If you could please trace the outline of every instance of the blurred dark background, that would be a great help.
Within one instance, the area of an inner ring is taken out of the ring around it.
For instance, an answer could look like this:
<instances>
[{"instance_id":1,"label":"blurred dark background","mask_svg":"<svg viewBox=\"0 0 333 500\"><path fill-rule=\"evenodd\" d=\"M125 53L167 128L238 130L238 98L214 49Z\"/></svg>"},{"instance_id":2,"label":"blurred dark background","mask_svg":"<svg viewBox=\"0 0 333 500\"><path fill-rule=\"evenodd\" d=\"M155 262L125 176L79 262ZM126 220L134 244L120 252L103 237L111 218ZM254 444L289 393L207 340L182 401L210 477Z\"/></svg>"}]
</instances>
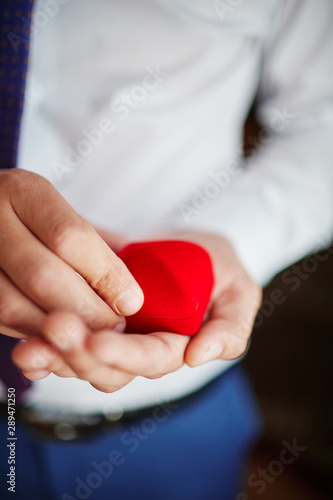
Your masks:
<instances>
[{"instance_id":1,"label":"blurred dark background","mask_svg":"<svg viewBox=\"0 0 333 500\"><path fill-rule=\"evenodd\" d=\"M265 429L263 438L253 455L251 467L255 470L259 467L267 467L270 460L278 459L279 454L283 447L282 441L286 440L291 443L295 438L298 445L307 447L291 466L285 466L285 470L272 484L267 486L267 496L270 500L274 500L273 489L280 487L283 482L288 481L288 489L291 478L298 485L299 493L288 496L286 491L275 498L285 499L310 499L333 498L333 399L333 367L332 358L333 336L333 248L328 251L322 251L320 257L327 257L326 261L318 262L317 269L308 274L304 269L309 269L306 258L298 264L303 276L308 275L307 279L300 279L297 290L291 290L291 285L285 283L285 277L295 276L292 271L288 274L282 273L264 290L264 304L253 332L252 343L244 363L255 390L263 416ZM272 305L271 294L275 297L276 290L282 291L285 300L280 304ZM251 498L266 498L263 494L255 496L251 487Z\"/></svg>"},{"instance_id":2,"label":"blurred dark background","mask_svg":"<svg viewBox=\"0 0 333 500\"><path fill-rule=\"evenodd\" d=\"M258 315L250 349L243 363L252 382L264 418L264 435L252 455L247 477L260 469L266 469L271 462L278 459L285 440L291 443L296 439L297 445L306 447L295 460L293 464L285 466L283 472L266 485L265 491L255 492L261 489L248 486L247 493L241 500L267 499L272 500L322 500L333 498L333 398L333 364L332 360L333 332L333 246L310 259L306 257L293 267L280 273L264 290L263 306ZM246 153L247 138L258 137L259 128L253 117L253 109L245 128L244 148Z\"/></svg>"}]
</instances>

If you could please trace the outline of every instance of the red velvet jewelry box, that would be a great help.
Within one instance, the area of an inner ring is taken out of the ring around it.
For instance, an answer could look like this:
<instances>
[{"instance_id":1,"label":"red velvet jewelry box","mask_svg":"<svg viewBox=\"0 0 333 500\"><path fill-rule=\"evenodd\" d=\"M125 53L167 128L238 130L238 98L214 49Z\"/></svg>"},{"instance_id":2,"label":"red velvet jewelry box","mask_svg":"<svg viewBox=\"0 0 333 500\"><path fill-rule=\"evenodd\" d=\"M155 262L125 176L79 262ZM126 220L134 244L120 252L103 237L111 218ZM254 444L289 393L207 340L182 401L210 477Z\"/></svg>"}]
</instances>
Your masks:
<instances>
[{"instance_id":1,"label":"red velvet jewelry box","mask_svg":"<svg viewBox=\"0 0 333 500\"><path fill-rule=\"evenodd\" d=\"M164 331L173 332L185 335L193 335L199 330L209 302L214 280L211 260L208 252L199 245L185 241L171 240L169 241L153 241L134 243L123 248L118 255L124 262L143 290L145 299L142 308L135 314L126 318L127 324L126 332L133 333L147 333L157 331Z\"/></svg>"}]
</instances>

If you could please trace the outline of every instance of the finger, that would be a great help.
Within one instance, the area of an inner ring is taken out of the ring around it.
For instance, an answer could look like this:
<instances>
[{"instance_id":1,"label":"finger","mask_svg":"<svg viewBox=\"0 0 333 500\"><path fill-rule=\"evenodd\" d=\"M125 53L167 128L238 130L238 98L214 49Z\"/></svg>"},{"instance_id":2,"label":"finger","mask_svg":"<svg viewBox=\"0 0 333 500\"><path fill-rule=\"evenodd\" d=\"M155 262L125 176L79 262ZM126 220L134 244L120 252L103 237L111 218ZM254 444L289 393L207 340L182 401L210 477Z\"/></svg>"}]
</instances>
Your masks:
<instances>
[{"instance_id":1,"label":"finger","mask_svg":"<svg viewBox=\"0 0 333 500\"><path fill-rule=\"evenodd\" d=\"M26 373L29 373L29 378L36 380L39 379L39 374L45 371L52 372L61 377L74 377L77 375L66 364L57 350L43 339L38 337L35 337L25 342L21 342L15 346L12 352L12 359L14 363Z\"/></svg>"},{"instance_id":2,"label":"finger","mask_svg":"<svg viewBox=\"0 0 333 500\"><path fill-rule=\"evenodd\" d=\"M212 307L211 316L209 320L192 339L185 353L185 361L189 366L194 367L215 359L221 359L230 360L235 359L242 355L246 351L248 343L253 327L253 323L261 301L261 290L249 279L244 278L243 282L232 286L218 297Z\"/></svg>"},{"instance_id":3,"label":"finger","mask_svg":"<svg viewBox=\"0 0 333 500\"><path fill-rule=\"evenodd\" d=\"M47 377L49 374L50 376L50 371L46 370L31 370L33 371L26 370L22 370L23 375L30 380L35 381L37 381Z\"/></svg>"},{"instance_id":4,"label":"finger","mask_svg":"<svg viewBox=\"0 0 333 500\"><path fill-rule=\"evenodd\" d=\"M97 233L106 243L115 253L117 253L123 248L127 245L129 244L129 239L125 236L118 233L108 231L101 228L98 228L94 227L94 228Z\"/></svg>"},{"instance_id":5,"label":"finger","mask_svg":"<svg viewBox=\"0 0 333 500\"><path fill-rule=\"evenodd\" d=\"M21 369L23 374L30 380L39 380L44 378L50 374L50 370L47 369L45 359L52 359L53 355L53 347L45 345L45 341L40 347L41 340L36 337L27 342L19 342L14 348L11 354L12 361Z\"/></svg>"},{"instance_id":6,"label":"finger","mask_svg":"<svg viewBox=\"0 0 333 500\"><path fill-rule=\"evenodd\" d=\"M22 338L28 335L34 335L38 332L45 317L45 312L35 304L34 304L18 289L4 273L0 269L0 324L1 322L0 332L16 338Z\"/></svg>"},{"instance_id":7,"label":"finger","mask_svg":"<svg viewBox=\"0 0 333 500\"><path fill-rule=\"evenodd\" d=\"M55 309L69 309L82 316L92 329L97 329L106 324L113 327L120 321L119 316L113 312L110 308L72 268L49 250L34 236L30 232L16 216L12 211L6 214L7 220L7 231L6 236L0 248L0 257L1 265L10 279L35 305L30 304L30 317L37 306L45 311L51 311ZM16 307L15 301L11 300L12 308ZM9 296L4 300L9 303ZM13 287L10 294L14 295ZM25 306L28 310L28 302ZM7 289L9 284L7 279Z\"/></svg>"},{"instance_id":8,"label":"finger","mask_svg":"<svg viewBox=\"0 0 333 500\"><path fill-rule=\"evenodd\" d=\"M0 324L0 334L3 335L14 338L24 340L29 338L29 336L17 330L15 330Z\"/></svg>"},{"instance_id":9,"label":"finger","mask_svg":"<svg viewBox=\"0 0 333 500\"><path fill-rule=\"evenodd\" d=\"M46 338L55 346L60 350L63 359L66 363L80 379L87 380L97 389L104 392L114 392L130 382L134 376L119 370L103 365L88 349L89 339L96 334L91 334L86 326L79 317L69 313L61 312L55 312L47 317L43 325L43 332Z\"/></svg>"},{"instance_id":10,"label":"finger","mask_svg":"<svg viewBox=\"0 0 333 500\"><path fill-rule=\"evenodd\" d=\"M90 224L80 217L61 195L55 189L51 184L41 177L35 176L33 183L29 175L29 188L31 192L31 203L22 205L19 192L12 193L12 203L15 207L15 211L23 223L51 250L86 279L91 286L117 314L132 315L139 310L143 303L143 294L140 287L127 268L97 233Z\"/></svg>"},{"instance_id":11,"label":"finger","mask_svg":"<svg viewBox=\"0 0 333 500\"><path fill-rule=\"evenodd\" d=\"M89 351L104 363L133 374L144 376L150 378L158 378L170 372L177 370L184 362L184 351L189 341L189 337L173 333L159 332L144 335L136 334L125 334L112 331L102 331L95 334L89 338Z\"/></svg>"}]
</instances>

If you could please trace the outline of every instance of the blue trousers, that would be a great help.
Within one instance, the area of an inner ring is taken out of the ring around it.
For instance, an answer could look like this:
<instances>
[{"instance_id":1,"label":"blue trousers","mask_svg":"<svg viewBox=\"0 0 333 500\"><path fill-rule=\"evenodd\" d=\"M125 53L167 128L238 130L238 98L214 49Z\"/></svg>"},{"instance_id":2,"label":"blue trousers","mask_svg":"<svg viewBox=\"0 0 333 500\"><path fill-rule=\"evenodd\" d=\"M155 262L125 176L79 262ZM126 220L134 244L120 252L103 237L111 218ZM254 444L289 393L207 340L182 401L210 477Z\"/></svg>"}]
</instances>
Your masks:
<instances>
[{"instance_id":1,"label":"blue trousers","mask_svg":"<svg viewBox=\"0 0 333 500\"><path fill-rule=\"evenodd\" d=\"M16 458L15 470L16 494L9 492L6 475L9 471L7 439L7 424L2 418L0 423L1 439L1 474L0 499L31 500L234 500L242 490L242 479L245 479L246 461L249 452L260 431L261 425L259 414L246 378L240 367L236 366L220 376L195 398L181 405L172 404L156 407L151 416L111 431L106 431L96 437L82 441L64 442L36 439L24 425L17 425Z\"/></svg>"}]
</instances>

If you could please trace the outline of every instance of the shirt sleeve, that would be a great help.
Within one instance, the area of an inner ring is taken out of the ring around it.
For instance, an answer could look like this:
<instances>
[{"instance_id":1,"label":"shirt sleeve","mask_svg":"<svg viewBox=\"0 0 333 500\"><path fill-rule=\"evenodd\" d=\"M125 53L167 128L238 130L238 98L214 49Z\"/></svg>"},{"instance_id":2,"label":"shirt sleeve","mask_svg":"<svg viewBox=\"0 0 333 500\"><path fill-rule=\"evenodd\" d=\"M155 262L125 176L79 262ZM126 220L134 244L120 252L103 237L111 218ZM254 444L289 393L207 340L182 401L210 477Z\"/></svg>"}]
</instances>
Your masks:
<instances>
[{"instance_id":1,"label":"shirt sleeve","mask_svg":"<svg viewBox=\"0 0 333 500\"><path fill-rule=\"evenodd\" d=\"M287 0L284 4L280 17L263 50L261 79L257 97L257 113L263 128L257 138L257 151L244 163L241 173L234 171L229 182L222 187L220 195L215 197L208 206L199 211L185 223L187 229L210 231L226 236L233 244L241 260L252 277L261 284L265 284L278 272L311 251L329 244L333 230L333 5L330 0L324 0L319 3L309 0Z\"/></svg>"}]
</instances>

